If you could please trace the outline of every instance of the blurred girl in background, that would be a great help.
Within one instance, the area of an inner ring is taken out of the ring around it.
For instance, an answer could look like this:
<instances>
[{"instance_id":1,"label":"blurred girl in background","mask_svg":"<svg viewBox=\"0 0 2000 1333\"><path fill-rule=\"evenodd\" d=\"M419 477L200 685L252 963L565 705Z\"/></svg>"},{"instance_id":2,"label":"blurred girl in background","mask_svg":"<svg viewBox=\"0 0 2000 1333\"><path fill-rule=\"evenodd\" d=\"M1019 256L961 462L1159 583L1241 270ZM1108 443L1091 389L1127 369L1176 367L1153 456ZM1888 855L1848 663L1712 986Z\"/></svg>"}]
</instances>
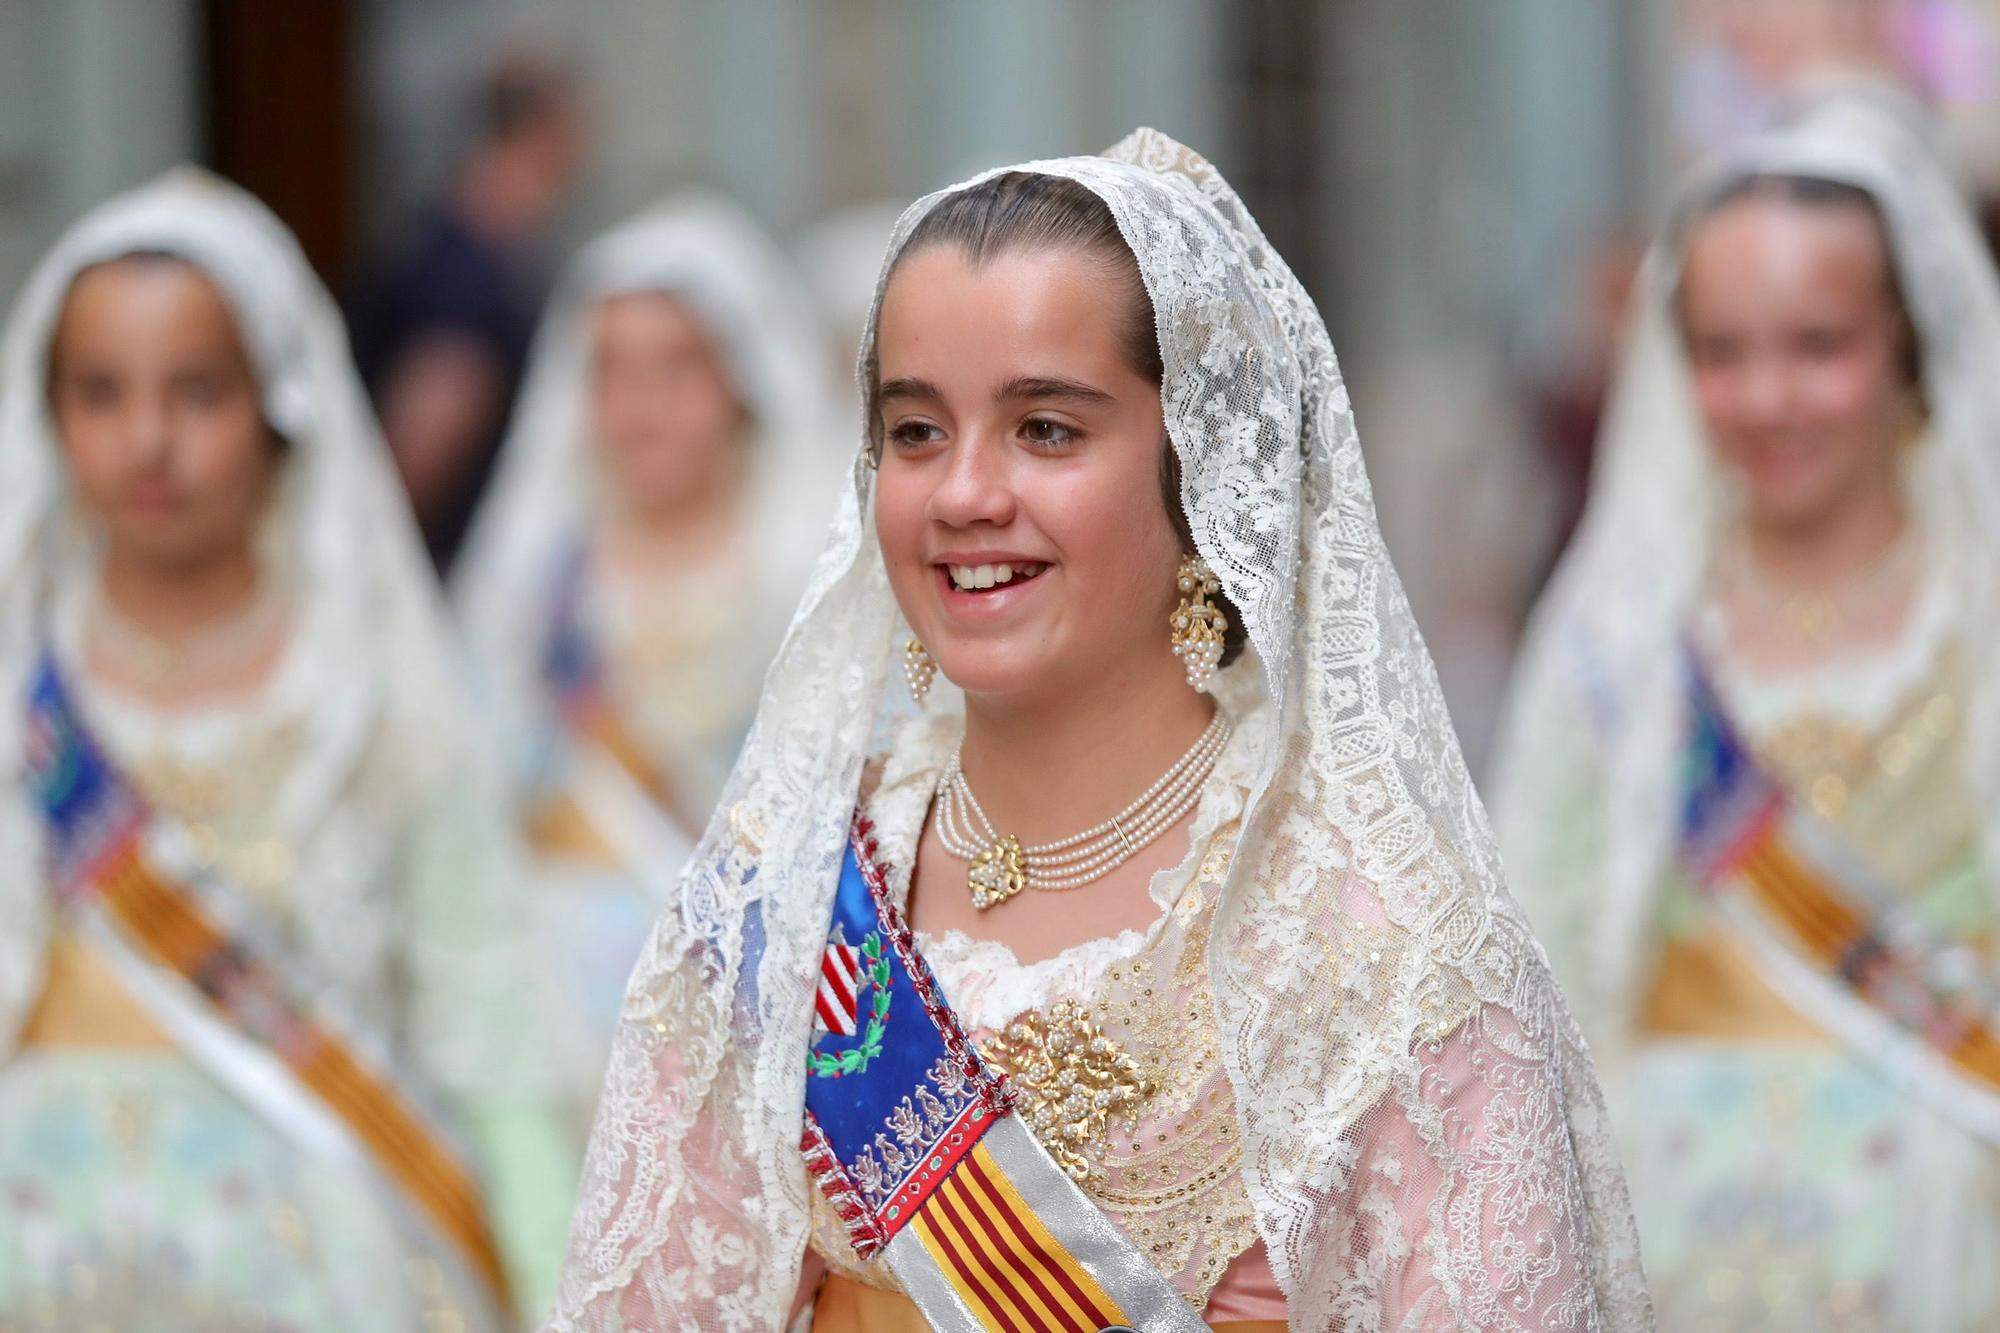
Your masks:
<instances>
[{"instance_id":1,"label":"blurred girl in background","mask_svg":"<svg viewBox=\"0 0 2000 1333\"><path fill-rule=\"evenodd\" d=\"M0 819L0 1111L0 1324L36 1327L493 1329L536 1304L570 1177L547 1061L562 1046L546 1024L522 934L521 864L461 706L437 596L350 363L338 318L289 234L254 199L186 169L96 209L59 241L23 291L0 349L0 749L7 755Z\"/></svg>"},{"instance_id":2,"label":"blurred girl in background","mask_svg":"<svg viewBox=\"0 0 2000 1333\"><path fill-rule=\"evenodd\" d=\"M627 975L699 823L712 806L756 708L765 669L806 580L838 468L851 457L832 434L820 342L782 257L741 211L713 196L669 201L599 239L580 254L545 319L499 472L454 581L458 606L512 761L520 813L540 857L539 932L581 1020L607 1044ZM574 1091L580 1134L595 1099L601 1057Z\"/></svg>"},{"instance_id":3,"label":"blurred girl in background","mask_svg":"<svg viewBox=\"0 0 2000 1333\"><path fill-rule=\"evenodd\" d=\"M1854 90L1822 98L1696 177L1644 270L1636 318L1582 532L1534 620L1518 684L1495 800L1508 868L1597 1049L1622 1137L1662 1327L1960 1329L2000 1325L2000 1041L1995 928L2000 922L2000 703L1994 641L2000 622L2000 288L1965 207L1909 108L1883 94Z\"/></svg>"}]
</instances>

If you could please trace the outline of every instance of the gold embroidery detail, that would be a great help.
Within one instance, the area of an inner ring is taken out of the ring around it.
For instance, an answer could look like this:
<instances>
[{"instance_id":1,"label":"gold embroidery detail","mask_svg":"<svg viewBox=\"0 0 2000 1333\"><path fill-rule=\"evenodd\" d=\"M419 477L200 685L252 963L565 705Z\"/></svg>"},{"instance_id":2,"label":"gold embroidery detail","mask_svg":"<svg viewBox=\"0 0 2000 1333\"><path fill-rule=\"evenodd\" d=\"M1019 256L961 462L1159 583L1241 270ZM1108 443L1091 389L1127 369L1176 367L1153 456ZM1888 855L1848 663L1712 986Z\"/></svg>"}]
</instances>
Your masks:
<instances>
[{"instance_id":1,"label":"gold embroidery detail","mask_svg":"<svg viewBox=\"0 0 2000 1333\"><path fill-rule=\"evenodd\" d=\"M1031 1012L1018 1017L986 1043L983 1055L1010 1076L1021 1095L1018 1112L1070 1178L1085 1182L1099 1171L1084 1151L1106 1145L1114 1122L1122 1125L1128 1134L1136 1132L1138 1112L1158 1088L1116 1041L1106 1036L1081 1005L1065 999L1045 1014Z\"/></svg>"},{"instance_id":2,"label":"gold embroidery detail","mask_svg":"<svg viewBox=\"0 0 2000 1333\"><path fill-rule=\"evenodd\" d=\"M273 797L301 757L305 738L303 725L293 718L256 730L216 762L197 764L162 748L144 752L129 760L126 768L133 783L157 809L178 819L188 830L190 849L202 869L217 872L267 907L285 908L296 866L296 851L279 824Z\"/></svg>"}]
</instances>

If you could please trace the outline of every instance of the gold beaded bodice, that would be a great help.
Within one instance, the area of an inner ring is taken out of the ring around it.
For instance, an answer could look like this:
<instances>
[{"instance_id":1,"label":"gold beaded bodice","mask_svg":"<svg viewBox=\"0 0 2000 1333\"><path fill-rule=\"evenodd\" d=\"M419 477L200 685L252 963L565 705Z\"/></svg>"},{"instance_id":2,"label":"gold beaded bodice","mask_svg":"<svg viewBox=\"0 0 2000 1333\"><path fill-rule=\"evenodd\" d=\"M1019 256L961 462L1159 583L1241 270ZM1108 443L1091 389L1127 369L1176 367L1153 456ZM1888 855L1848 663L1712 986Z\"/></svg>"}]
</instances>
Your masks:
<instances>
[{"instance_id":1,"label":"gold beaded bodice","mask_svg":"<svg viewBox=\"0 0 2000 1333\"><path fill-rule=\"evenodd\" d=\"M302 753L305 726L299 718L276 718L246 723L240 735L221 752L197 758L164 739L133 754L128 762L129 777L154 807L180 820L187 828L196 857L270 908L285 901L296 863L296 850L279 820L273 795L282 789Z\"/></svg>"},{"instance_id":2,"label":"gold beaded bodice","mask_svg":"<svg viewBox=\"0 0 2000 1333\"><path fill-rule=\"evenodd\" d=\"M1965 671L1960 650L1947 647L1927 680L1907 695L1884 725L1872 728L1854 720L1815 712L1798 715L1754 740L1761 759L1800 801L1835 829L1875 873L1890 883L1914 890L1930 884L1962 862L1972 844L1978 824L1966 776L1964 728Z\"/></svg>"}]
</instances>

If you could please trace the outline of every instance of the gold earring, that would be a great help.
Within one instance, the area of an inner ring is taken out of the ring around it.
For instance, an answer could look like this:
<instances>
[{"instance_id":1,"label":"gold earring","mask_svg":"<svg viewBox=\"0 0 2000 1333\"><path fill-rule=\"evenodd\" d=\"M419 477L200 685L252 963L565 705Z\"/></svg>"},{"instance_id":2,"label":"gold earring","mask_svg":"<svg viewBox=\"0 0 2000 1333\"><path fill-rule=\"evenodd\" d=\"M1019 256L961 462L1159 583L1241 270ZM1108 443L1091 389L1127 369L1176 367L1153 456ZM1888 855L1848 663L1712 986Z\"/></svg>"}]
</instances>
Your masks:
<instances>
[{"instance_id":1,"label":"gold earring","mask_svg":"<svg viewBox=\"0 0 2000 1333\"><path fill-rule=\"evenodd\" d=\"M910 694L920 709L923 705L937 672L937 662L919 640L912 638L905 645L903 657L903 667Z\"/></svg>"},{"instance_id":2,"label":"gold earring","mask_svg":"<svg viewBox=\"0 0 2000 1333\"><path fill-rule=\"evenodd\" d=\"M1225 647L1224 638L1229 626L1225 613L1208 600L1219 591L1219 583L1213 572L1198 555L1190 553L1182 557L1176 577L1182 599L1171 618L1171 641L1174 655L1182 661L1190 688L1204 689L1220 662Z\"/></svg>"}]
</instances>

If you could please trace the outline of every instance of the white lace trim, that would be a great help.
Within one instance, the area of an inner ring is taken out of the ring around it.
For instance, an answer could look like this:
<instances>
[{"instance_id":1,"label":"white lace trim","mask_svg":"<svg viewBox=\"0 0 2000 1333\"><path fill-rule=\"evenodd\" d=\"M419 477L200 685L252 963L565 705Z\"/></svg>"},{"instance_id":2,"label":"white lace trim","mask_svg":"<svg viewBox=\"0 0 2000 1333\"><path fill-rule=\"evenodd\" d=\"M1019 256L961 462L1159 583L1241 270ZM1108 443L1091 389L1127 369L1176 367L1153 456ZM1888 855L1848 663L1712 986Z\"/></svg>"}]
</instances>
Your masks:
<instances>
[{"instance_id":1,"label":"white lace trim","mask_svg":"<svg viewBox=\"0 0 2000 1333\"><path fill-rule=\"evenodd\" d=\"M971 1031L994 1031L1029 1010L1045 1010L1062 999L1085 1002L1100 989L1109 969L1138 955L1149 939L1149 931L1132 927L1114 936L1096 938L1074 945L1049 958L1023 965L1008 944L995 940L978 940L955 928L938 935L919 934L920 947L956 1013Z\"/></svg>"}]
</instances>

